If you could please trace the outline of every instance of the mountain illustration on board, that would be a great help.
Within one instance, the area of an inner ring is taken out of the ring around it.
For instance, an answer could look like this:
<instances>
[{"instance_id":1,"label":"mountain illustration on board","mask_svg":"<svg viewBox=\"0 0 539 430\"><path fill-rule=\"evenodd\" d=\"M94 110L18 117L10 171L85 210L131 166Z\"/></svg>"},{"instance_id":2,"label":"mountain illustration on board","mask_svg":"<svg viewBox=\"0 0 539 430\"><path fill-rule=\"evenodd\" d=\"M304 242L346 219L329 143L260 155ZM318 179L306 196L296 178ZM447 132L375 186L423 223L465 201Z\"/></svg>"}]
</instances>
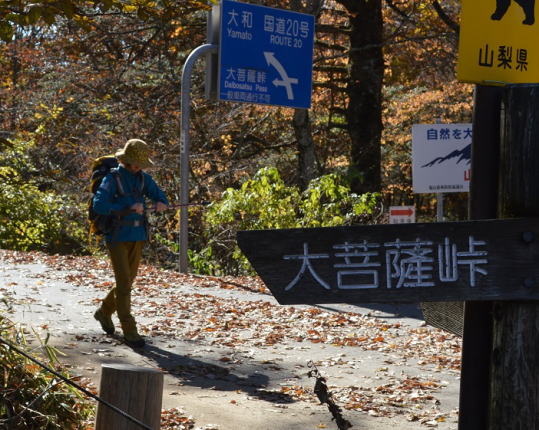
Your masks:
<instances>
[{"instance_id":1,"label":"mountain illustration on board","mask_svg":"<svg viewBox=\"0 0 539 430\"><path fill-rule=\"evenodd\" d=\"M467 164L471 164L471 143L460 150L455 150L451 152L447 155L443 157L437 157L429 162L420 167L430 167L437 164L441 164L447 161L458 157L457 164L464 160Z\"/></svg>"}]
</instances>

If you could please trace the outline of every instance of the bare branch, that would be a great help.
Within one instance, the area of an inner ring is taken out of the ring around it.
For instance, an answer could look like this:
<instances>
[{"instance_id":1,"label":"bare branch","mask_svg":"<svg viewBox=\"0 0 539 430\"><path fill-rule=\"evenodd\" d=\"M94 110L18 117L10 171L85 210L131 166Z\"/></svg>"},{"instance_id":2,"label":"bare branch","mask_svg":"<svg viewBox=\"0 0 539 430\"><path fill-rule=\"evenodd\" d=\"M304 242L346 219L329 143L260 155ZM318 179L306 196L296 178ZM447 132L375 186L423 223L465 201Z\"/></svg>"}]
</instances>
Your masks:
<instances>
[{"instance_id":1,"label":"bare branch","mask_svg":"<svg viewBox=\"0 0 539 430\"><path fill-rule=\"evenodd\" d=\"M438 1L439 0L433 0L432 5L435 10L442 21L452 30L458 35L459 33L459 25L448 16L442 8Z\"/></svg>"},{"instance_id":2,"label":"bare branch","mask_svg":"<svg viewBox=\"0 0 539 430\"><path fill-rule=\"evenodd\" d=\"M394 4L392 0L386 0L386 3L390 8L407 21L411 22L415 22L410 18L410 16L400 9Z\"/></svg>"}]
</instances>

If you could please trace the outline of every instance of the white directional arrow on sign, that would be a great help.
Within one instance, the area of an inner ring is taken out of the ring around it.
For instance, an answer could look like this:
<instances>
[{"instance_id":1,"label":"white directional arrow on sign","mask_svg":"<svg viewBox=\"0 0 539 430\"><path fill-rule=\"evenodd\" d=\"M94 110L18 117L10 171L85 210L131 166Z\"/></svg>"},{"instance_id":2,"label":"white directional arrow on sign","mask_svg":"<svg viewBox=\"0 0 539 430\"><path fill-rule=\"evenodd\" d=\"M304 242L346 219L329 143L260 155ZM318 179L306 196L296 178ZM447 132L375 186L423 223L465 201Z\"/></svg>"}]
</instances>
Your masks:
<instances>
[{"instance_id":1,"label":"white directional arrow on sign","mask_svg":"<svg viewBox=\"0 0 539 430\"><path fill-rule=\"evenodd\" d=\"M279 74L282 80L276 79L272 82L274 86L282 86L286 88L287 96L289 100L293 100L294 98L293 92L291 84L297 84L299 79L289 77L287 73L282 64L278 61L273 52L264 52L265 60L266 58L267 63L275 68Z\"/></svg>"}]
</instances>

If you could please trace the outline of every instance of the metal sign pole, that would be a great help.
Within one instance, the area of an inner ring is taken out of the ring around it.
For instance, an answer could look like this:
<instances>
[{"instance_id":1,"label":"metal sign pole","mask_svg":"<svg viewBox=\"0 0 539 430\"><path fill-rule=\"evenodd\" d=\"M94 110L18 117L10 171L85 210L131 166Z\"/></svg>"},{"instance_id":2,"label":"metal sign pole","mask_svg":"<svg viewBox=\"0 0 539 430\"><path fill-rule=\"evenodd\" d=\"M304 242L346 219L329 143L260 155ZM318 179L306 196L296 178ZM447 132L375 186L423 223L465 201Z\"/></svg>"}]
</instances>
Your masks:
<instances>
[{"instance_id":1,"label":"metal sign pole","mask_svg":"<svg viewBox=\"0 0 539 430\"><path fill-rule=\"evenodd\" d=\"M206 96L212 99L218 95L220 100L284 106L298 108L309 108L311 104L312 80L312 67L314 39L314 16L300 13L254 5L234 1L222 0L219 7L213 7L208 17L208 43L200 46L191 52L182 68L180 152L180 197L179 244L179 269L182 274L188 272L188 214L189 192L188 184L189 174L189 120L191 75L194 63L201 55L207 55ZM283 37L277 22L290 22L291 34ZM217 81L218 75L223 82L222 88ZM227 70L223 76L219 75L218 70ZM217 62L214 54L219 50L220 54ZM223 15L228 19L223 24Z\"/></svg>"},{"instance_id":2,"label":"metal sign pole","mask_svg":"<svg viewBox=\"0 0 539 430\"><path fill-rule=\"evenodd\" d=\"M180 209L179 232L179 267L180 273L187 273L188 269L188 258L187 254L188 246L188 225L189 181L189 154L190 146L189 133L191 78L193 67L195 62L200 56L217 51L218 46L211 44L204 44L193 50L188 57L182 69L181 88L181 119L180 142Z\"/></svg>"},{"instance_id":3,"label":"metal sign pole","mask_svg":"<svg viewBox=\"0 0 539 430\"><path fill-rule=\"evenodd\" d=\"M437 222L443 222L444 220L444 194L442 193L438 193L436 194L437 198Z\"/></svg>"}]
</instances>

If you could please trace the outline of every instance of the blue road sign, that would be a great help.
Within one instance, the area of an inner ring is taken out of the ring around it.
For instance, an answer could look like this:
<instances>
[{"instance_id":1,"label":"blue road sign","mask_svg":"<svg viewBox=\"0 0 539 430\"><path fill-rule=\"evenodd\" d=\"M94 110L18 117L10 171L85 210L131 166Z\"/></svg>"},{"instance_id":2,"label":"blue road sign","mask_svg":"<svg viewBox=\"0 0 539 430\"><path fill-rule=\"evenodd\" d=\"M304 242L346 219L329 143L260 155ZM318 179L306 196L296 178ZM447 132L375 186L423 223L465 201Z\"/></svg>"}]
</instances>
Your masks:
<instances>
[{"instance_id":1,"label":"blue road sign","mask_svg":"<svg viewBox=\"0 0 539 430\"><path fill-rule=\"evenodd\" d=\"M314 16L295 12L226 0L222 0L219 58L219 99L225 101L244 102L300 108L309 108L311 104L312 80L312 66L314 35Z\"/></svg>"}]
</instances>

